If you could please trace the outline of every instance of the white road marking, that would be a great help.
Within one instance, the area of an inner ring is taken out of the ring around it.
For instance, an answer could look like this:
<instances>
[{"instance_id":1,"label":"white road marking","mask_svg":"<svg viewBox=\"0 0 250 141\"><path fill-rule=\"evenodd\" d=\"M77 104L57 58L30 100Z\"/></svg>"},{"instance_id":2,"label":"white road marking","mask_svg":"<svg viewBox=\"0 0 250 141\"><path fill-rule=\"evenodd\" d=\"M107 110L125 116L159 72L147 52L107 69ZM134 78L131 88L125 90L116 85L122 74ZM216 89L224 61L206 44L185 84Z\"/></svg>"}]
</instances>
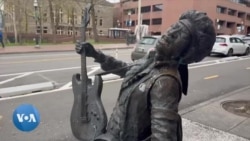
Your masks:
<instances>
[{"instance_id":1,"label":"white road marking","mask_svg":"<svg viewBox=\"0 0 250 141\"><path fill-rule=\"evenodd\" d=\"M92 70L91 71L87 73L87 75L91 75L95 72L101 68L99 67L95 67L91 68Z\"/></svg>"},{"instance_id":2,"label":"white road marking","mask_svg":"<svg viewBox=\"0 0 250 141\"><path fill-rule=\"evenodd\" d=\"M3 98L0 98L0 101L8 100L13 99L26 97L39 95L44 94L52 93L53 92L57 92L70 89L72 88L66 88L64 89L57 89L49 91L46 91L34 93L23 95L16 96Z\"/></svg>"},{"instance_id":3,"label":"white road marking","mask_svg":"<svg viewBox=\"0 0 250 141\"><path fill-rule=\"evenodd\" d=\"M78 69L81 67L70 67L68 68L64 68L54 69L44 70L36 71L24 72L18 73L8 74L0 75L0 77L12 76L16 75L20 75L28 73L39 73L46 72L61 71L74 69ZM87 66L87 68L91 67L95 67L100 65L89 65L91 66Z\"/></svg>"},{"instance_id":4,"label":"white road marking","mask_svg":"<svg viewBox=\"0 0 250 141\"><path fill-rule=\"evenodd\" d=\"M235 62L239 61L246 60L250 59L250 58L240 58L236 60L224 61L219 60L217 61L216 59L215 63L209 64L207 64L201 63L205 65L192 66L192 63L189 68L190 69L199 68L204 67L211 66L215 65L228 63Z\"/></svg>"},{"instance_id":5,"label":"white road marking","mask_svg":"<svg viewBox=\"0 0 250 141\"><path fill-rule=\"evenodd\" d=\"M19 98L25 97L38 95L50 93L55 92L67 90L71 89L73 87L64 87L66 88L56 89L54 90L41 92L29 94L23 95L12 97L0 98L0 101ZM205 65L195 66L189 67L189 69L192 69L204 67L216 65L227 63L238 61L240 61L250 59L249 57L247 58L241 58L237 60L227 61L223 62L214 60L216 62L212 64L205 64L203 63L205 62L201 63ZM112 83L115 82L124 80L122 79L117 79L115 80L106 81L103 83ZM99 65L94 65L92 66L87 66L90 67L95 67ZM210 62L209 60L208 62ZM80 68L79 66L78 68Z\"/></svg>"},{"instance_id":6,"label":"white road marking","mask_svg":"<svg viewBox=\"0 0 250 141\"><path fill-rule=\"evenodd\" d=\"M68 82L68 83L57 89L66 89L71 87L72 86L72 82Z\"/></svg>"},{"instance_id":7,"label":"white road marking","mask_svg":"<svg viewBox=\"0 0 250 141\"><path fill-rule=\"evenodd\" d=\"M91 68L92 70L86 74L88 75L88 76L93 74L95 72L101 68L99 67L95 67ZM65 89L71 87L72 87L72 82L68 82L68 83L57 89Z\"/></svg>"},{"instance_id":8,"label":"white road marking","mask_svg":"<svg viewBox=\"0 0 250 141\"><path fill-rule=\"evenodd\" d=\"M33 72L29 72L22 75L19 75L19 76L8 79L0 82L0 84L3 84L8 82L13 81L16 79L20 78L33 74Z\"/></svg>"}]
</instances>

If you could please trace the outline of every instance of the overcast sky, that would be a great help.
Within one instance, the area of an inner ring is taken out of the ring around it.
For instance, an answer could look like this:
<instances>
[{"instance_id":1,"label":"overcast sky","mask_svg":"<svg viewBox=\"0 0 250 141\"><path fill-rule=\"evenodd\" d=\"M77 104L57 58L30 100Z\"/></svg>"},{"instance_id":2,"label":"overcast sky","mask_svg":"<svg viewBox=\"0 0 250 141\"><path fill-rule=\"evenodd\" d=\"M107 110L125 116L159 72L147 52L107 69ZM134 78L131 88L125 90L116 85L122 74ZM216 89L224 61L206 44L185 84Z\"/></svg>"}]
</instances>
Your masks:
<instances>
[{"instance_id":1,"label":"overcast sky","mask_svg":"<svg viewBox=\"0 0 250 141\"><path fill-rule=\"evenodd\" d=\"M121 1L119 0L106 0L112 3L115 3Z\"/></svg>"}]
</instances>

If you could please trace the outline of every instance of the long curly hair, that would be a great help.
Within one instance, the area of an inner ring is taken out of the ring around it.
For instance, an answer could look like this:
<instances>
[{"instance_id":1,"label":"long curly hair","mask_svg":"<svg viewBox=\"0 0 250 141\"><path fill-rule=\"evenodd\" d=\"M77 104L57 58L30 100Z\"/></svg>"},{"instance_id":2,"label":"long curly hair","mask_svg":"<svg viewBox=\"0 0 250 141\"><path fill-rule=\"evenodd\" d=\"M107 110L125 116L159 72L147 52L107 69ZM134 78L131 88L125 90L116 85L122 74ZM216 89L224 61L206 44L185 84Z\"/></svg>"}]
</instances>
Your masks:
<instances>
[{"instance_id":1,"label":"long curly hair","mask_svg":"<svg viewBox=\"0 0 250 141\"><path fill-rule=\"evenodd\" d=\"M216 36L215 30L213 25L213 21L208 17L206 13L197 11L195 10L190 10L186 12L185 12L180 16L179 20L181 21L186 20L190 22L191 27L188 27L191 29L192 39L191 43L186 52L182 57L182 60L187 64L194 62L198 62L202 60L205 57L209 55L215 42Z\"/></svg>"}]
</instances>

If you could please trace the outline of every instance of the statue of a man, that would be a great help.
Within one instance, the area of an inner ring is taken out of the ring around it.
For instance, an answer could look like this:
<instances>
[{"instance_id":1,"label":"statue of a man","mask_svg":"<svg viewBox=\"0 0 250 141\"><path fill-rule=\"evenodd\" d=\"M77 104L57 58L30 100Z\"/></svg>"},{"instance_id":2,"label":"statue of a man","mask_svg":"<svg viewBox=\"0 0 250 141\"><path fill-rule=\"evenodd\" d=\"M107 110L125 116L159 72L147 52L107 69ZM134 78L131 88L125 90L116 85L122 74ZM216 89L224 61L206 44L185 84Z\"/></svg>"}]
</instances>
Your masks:
<instances>
[{"instance_id":1,"label":"statue of a man","mask_svg":"<svg viewBox=\"0 0 250 141\"><path fill-rule=\"evenodd\" d=\"M125 63L94 49L92 45L88 43L81 43L76 46L76 52L81 53L83 47L85 48L87 56L94 58L96 62L100 63L101 67L104 71L109 71L115 69L122 68L124 69L114 73L124 78L116 105L110 118L105 132L94 139L97 141L144 141L148 140L161 141L182 141L182 131L181 118L178 112L178 106L182 96L182 93L187 94L187 86L188 78L187 65L191 63L200 61L209 54L215 41L215 33L212 20L204 13L192 10L182 14L177 22L171 26L158 42L155 48L155 54L151 53L146 57L137 61L132 65Z\"/></svg>"}]
</instances>

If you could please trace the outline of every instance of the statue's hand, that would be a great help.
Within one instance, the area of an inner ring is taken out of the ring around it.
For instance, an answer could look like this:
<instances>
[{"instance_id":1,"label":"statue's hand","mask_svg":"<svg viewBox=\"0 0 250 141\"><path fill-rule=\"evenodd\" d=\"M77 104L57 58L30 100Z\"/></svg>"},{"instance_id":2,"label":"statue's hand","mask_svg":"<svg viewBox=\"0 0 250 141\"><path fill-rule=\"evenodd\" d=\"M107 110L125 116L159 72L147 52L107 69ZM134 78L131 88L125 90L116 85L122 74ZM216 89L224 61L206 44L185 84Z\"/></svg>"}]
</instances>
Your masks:
<instances>
[{"instance_id":1,"label":"statue's hand","mask_svg":"<svg viewBox=\"0 0 250 141\"><path fill-rule=\"evenodd\" d=\"M87 42L78 42L77 40L76 44L75 49L78 54L81 54L83 50L83 48L84 48L86 56L95 58L96 57L98 53L97 52L94 48L93 45Z\"/></svg>"}]
</instances>

